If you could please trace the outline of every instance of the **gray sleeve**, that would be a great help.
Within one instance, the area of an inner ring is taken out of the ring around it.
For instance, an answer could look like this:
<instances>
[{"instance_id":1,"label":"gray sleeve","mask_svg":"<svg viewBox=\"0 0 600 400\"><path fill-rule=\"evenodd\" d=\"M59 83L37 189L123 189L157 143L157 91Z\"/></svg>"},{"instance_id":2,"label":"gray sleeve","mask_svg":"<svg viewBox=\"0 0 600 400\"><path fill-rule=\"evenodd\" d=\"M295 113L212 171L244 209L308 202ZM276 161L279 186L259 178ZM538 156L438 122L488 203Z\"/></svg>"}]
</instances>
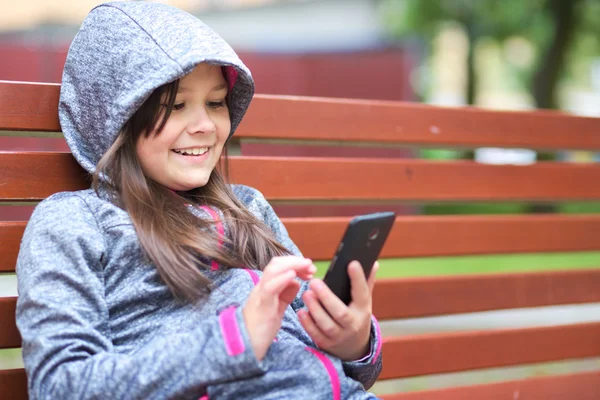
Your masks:
<instances>
[{"instance_id":1,"label":"gray sleeve","mask_svg":"<svg viewBox=\"0 0 600 400\"><path fill-rule=\"evenodd\" d=\"M383 338L382 338L378 322L373 315L371 324L370 347L370 351L368 356L360 360L354 361L347 361L343 362L343 367L346 375L360 382L367 390L373 386L379 375L382 369L382 351Z\"/></svg>"},{"instance_id":2,"label":"gray sleeve","mask_svg":"<svg viewBox=\"0 0 600 400\"><path fill-rule=\"evenodd\" d=\"M17 323L23 339L23 359L28 378L29 399L76 399L151 399L186 398L199 395L207 385L242 379L264 373L253 352L240 309L233 309L207 320L192 330L154 339L130 354L115 353L110 337L108 309L104 298L103 269L104 239L92 213L80 197L59 195L38 205L25 231L17 263L18 290L19 294L16 313ZM231 346L231 340L236 341L236 346Z\"/></svg>"},{"instance_id":3,"label":"gray sleeve","mask_svg":"<svg viewBox=\"0 0 600 400\"><path fill-rule=\"evenodd\" d=\"M344 370L346 375L362 383L364 387L368 389L374 384L382 369L382 357L381 353L382 339L379 327L377 320L373 316L371 327L370 351L369 356L357 361L351 361L343 362ZM254 207L260 210L260 214L263 220L275 234L277 240L289 250L294 255L301 255L300 251L289 236L287 230L271 206L261 193L255 189L250 189L254 191ZM303 293L308 289L308 282L302 281L300 290L291 305L296 312L305 307L302 297ZM246 187L245 190L251 190Z\"/></svg>"}]
</instances>

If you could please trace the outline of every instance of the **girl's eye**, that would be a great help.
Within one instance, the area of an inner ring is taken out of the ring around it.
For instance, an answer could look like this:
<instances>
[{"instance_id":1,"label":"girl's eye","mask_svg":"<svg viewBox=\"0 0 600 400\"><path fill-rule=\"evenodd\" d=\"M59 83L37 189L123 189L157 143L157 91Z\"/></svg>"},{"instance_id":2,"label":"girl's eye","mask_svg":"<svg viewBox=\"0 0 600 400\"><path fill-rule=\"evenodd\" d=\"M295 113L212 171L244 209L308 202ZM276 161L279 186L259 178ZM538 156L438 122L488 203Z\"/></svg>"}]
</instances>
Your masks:
<instances>
[{"instance_id":1,"label":"girl's eye","mask_svg":"<svg viewBox=\"0 0 600 400\"><path fill-rule=\"evenodd\" d=\"M173 110L178 111L184 108L185 107L185 103L181 103L177 104L174 104L173 106Z\"/></svg>"},{"instance_id":2,"label":"girl's eye","mask_svg":"<svg viewBox=\"0 0 600 400\"><path fill-rule=\"evenodd\" d=\"M225 100L218 102L209 102L207 103L208 107L215 109L217 109L225 106Z\"/></svg>"}]
</instances>

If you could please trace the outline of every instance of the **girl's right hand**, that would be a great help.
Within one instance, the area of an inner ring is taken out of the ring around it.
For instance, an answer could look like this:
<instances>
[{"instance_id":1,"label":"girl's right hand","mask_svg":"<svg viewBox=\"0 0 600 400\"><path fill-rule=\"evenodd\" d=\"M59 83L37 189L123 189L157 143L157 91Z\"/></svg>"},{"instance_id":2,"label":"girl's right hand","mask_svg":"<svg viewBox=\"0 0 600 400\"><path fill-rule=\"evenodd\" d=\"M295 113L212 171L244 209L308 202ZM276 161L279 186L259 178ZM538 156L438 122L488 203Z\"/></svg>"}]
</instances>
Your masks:
<instances>
[{"instance_id":1,"label":"girl's right hand","mask_svg":"<svg viewBox=\"0 0 600 400\"><path fill-rule=\"evenodd\" d=\"M280 328L285 310L295 298L300 287L300 283L295 278L306 280L311 279L316 271L316 268L310 259L294 256L284 256L282 257L274 257L265 268L261 278L250 294L246 304L243 309L244 319L253 349L258 360L262 360Z\"/></svg>"}]
</instances>

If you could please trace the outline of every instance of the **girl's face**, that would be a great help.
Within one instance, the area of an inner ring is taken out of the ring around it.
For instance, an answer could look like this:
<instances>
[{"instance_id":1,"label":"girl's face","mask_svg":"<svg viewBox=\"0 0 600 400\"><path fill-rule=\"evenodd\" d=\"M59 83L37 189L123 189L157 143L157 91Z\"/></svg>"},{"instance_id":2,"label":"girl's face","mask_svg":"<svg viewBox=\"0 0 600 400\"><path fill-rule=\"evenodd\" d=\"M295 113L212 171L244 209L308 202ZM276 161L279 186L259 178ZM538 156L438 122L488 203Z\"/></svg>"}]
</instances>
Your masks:
<instances>
[{"instance_id":1,"label":"girl's face","mask_svg":"<svg viewBox=\"0 0 600 400\"><path fill-rule=\"evenodd\" d=\"M147 138L142 134L136 145L136 153L145 175L162 185L173 190L186 191L206 185L213 170L218 162L231 128L229 112L226 102L228 87L220 66L201 63L190 73L181 79L174 107L161 133L157 135L151 133ZM165 107L161 106L162 113Z\"/></svg>"}]
</instances>

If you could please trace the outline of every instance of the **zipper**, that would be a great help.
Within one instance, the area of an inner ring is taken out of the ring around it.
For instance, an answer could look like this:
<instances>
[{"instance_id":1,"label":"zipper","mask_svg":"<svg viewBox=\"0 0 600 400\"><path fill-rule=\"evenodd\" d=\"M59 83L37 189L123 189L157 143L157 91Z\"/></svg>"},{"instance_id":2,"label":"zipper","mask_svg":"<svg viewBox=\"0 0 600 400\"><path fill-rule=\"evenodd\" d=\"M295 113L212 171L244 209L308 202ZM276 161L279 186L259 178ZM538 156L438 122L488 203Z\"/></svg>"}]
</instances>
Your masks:
<instances>
[{"instance_id":1,"label":"zipper","mask_svg":"<svg viewBox=\"0 0 600 400\"><path fill-rule=\"evenodd\" d=\"M315 349L310 347L306 347L305 349L314 355L322 364L328 373L332 390L333 400L341 400L341 387L340 380L334 365L331 360L322 353Z\"/></svg>"}]
</instances>

